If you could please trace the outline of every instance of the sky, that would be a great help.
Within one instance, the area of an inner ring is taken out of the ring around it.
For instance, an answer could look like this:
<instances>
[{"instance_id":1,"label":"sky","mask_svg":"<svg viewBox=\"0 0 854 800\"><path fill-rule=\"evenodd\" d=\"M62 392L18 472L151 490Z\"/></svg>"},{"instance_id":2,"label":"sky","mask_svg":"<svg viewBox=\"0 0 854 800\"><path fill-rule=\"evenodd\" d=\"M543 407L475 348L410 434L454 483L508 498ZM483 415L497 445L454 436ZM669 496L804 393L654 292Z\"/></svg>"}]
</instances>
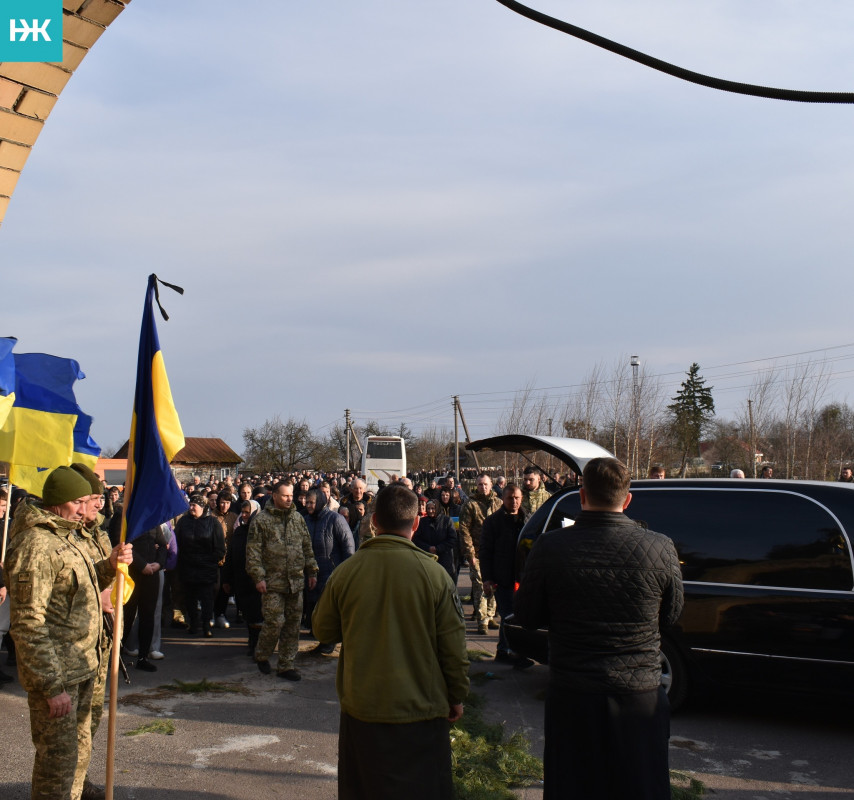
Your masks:
<instances>
[{"instance_id":1,"label":"sky","mask_svg":"<svg viewBox=\"0 0 854 800\"><path fill-rule=\"evenodd\" d=\"M494 434L502 410L522 387L576 387L596 364L628 364L631 353L674 394L692 361L715 387L718 416L734 416L745 398L751 371L804 359L832 359L831 395L841 402L854 396L854 358L851 197L854 175L854 106L789 103L734 95L688 84L527 20L492 0L329 0L325 3L134 0L94 46L63 92L24 169L0 232L0 334L18 337L16 352L45 352L77 359L88 377L77 385L78 402L95 419L92 435L107 450L128 438L142 306L149 272L183 287L186 294L160 293L171 320L159 322L161 348L186 436L219 436L242 453L242 431L274 416L302 418L321 433L351 410L356 421L453 428L452 396L459 395L473 439ZM845 2L621 0L539 0L535 8L682 67L732 80L795 89L852 92L854 5Z\"/></svg>"}]
</instances>

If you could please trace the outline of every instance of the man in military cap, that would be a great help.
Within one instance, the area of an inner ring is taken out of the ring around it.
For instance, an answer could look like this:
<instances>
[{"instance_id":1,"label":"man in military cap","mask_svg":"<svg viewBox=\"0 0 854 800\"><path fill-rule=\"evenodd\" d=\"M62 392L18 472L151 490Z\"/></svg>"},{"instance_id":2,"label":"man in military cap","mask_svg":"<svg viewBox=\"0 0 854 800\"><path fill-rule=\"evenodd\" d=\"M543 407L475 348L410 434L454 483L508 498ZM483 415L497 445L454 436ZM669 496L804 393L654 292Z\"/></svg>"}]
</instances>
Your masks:
<instances>
[{"instance_id":1,"label":"man in military cap","mask_svg":"<svg viewBox=\"0 0 854 800\"><path fill-rule=\"evenodd\" d=\"M100 593L113 580L118 562L131 563L131 545L117 545L107 558L95 560L85 543L82 527L86 505L93 491L87 479L69 467L59 467L49 474L43 489L43 508L27 505L16 513L5 565L7 582L12 601L11 632L16 641L19 673L22 685L28 693L32 737L36 752L32 780L32 798L79 799L91 756L92 712L93 693L102 655L100 644L103 627Z\"/></svg>"},{"instance_id":2,"label":"man in military cap","mask_svg":"<svg viewBox=\"0 0 854 800\"><path fill-rule=\"evenodd\" d=\"M255 651L255 659L261 672L268 675L272 670L269 661L278 640L278 677L297 682L302 677L294 665L298 649L299 627L302 614L304 584L311 591L316 587L318 567L314 556L310 534L304 519L294 506L294 486L281 481L274 486L270 502L253 520L249 530L246 560L246 569L262 596L263 625Z\"/></svg>"},{"instance_id":3,"label":"man in military cap","mask_svg":"<svg viewBox=\"0 0 854 800\"><path fill-rule=\"evenodd\" d=\"M90 485L91 492L86 502L81 530L82 544L88 552L92 561L96 563L110 556L112 547L107 531L100 529L105 517L100 513L104 503L103 487L100 478L91 468L81 463L74 463L70 467L84 477ZM107 678L109 670L112 639L109 633L104 629L100 638L101 659L93 688L92 711L92 739L94 739L102 718ZM92 783L86 774L82 789L81 800L100 800L106 796L103 788ZM101 608L104 613L112 615L114 610L110 595L111 585L100 592ZM75 786L75 790L81 787Z\"/></svg>"}]
</instances>

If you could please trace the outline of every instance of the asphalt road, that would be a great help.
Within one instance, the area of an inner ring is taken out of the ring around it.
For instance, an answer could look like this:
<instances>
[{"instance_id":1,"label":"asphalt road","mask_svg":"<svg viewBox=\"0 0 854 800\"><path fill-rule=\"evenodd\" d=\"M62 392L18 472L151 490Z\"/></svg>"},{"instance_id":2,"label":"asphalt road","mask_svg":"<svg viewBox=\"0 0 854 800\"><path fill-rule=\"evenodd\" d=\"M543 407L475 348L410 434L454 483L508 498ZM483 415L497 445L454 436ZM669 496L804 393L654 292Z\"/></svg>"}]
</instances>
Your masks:
<instances>
[{"instance_id":1,"label":"asphalt road","mask_svg":"<svg viewBox=\"0 0 854 800\"><path fill-rule=\"evenodd\" d=\"M164 638L164 658L155 674L131 670L132 686L120 681L116 745L116 798L132 800L191 800L202 796L232 800L284 797L306 800L328 800L335 797L338 709L333 680L338 658L307 655L315 641L304 638L298 663L304 679L297 684L261 674L245 653L246 628L234 627L207 640L169 631ZM698 775L714 793L710 796L732 800L757 800L761 798L854 798L852 704L801 698L774 698L718 693L675 717L672 724L671 767ZM504 721L509 730L522 730L531 738L533 751L541 755L543 698L547 682L547 669L538 665L522 673L487 660L472 664L473 690L485 698L485 715L492 721ZM0 688L0 717L3 721L0 800L27 800L33 755L24 694L17 682ZM230 685L237 691L220 694L187 694L174 691L175 681L196 682L205 678ZM104 783L107 731L106 718L99 731L90 775L97 783ZM468 621L469 649L492 656L497 636L477 637L474 624ZM173 724L175 733L128 734L153 722ZM540 786L518 791L523 800L540 800Z\"/></svg>"}]
</instances>

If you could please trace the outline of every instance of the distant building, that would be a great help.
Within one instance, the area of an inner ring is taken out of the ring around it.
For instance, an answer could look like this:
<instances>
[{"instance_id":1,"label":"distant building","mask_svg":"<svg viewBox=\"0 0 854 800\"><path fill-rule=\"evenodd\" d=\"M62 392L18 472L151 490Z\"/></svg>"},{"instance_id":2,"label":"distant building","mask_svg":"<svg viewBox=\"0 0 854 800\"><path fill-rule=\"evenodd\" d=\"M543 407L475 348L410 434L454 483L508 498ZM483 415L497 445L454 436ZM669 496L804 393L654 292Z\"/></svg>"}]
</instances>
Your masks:
<instances>
[{"instance_id":1,"label":"distant building","mask_svg":"<svg viewBox=\"0 0 854 800\"><path fill-rule=\"evenodd\" d=\"M171 463L172 471L179 480L188 481L197 474L205 483L212 473L219 481L227 476L236 476L238 465L244 460L220 438L185 437L185 447L176 454ZM129 444L127 441L111 460L122 459L126 467ZM99 471L96 465L95 472Z\"/></svg>"}]
</instances>

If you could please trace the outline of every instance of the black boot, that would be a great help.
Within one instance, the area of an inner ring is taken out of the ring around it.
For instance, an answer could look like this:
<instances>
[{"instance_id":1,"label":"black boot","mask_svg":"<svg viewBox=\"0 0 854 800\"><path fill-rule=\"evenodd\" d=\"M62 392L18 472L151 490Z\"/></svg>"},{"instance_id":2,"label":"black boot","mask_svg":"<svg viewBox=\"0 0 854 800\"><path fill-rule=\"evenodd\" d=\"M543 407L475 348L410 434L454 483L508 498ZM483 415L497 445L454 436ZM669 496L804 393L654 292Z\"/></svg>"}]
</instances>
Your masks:
<instances>
[{"instance_id":1,"label":"black boot","mask_svg":"<svg viewBox=\"0 0 854 800\"><path fill-rule=\"evenodd\" d=\"M251 624L248 629L248 655L255 657L254 656L255 649L260 633L260 627L256 627Z\"/></svg>"}]
</instances>

